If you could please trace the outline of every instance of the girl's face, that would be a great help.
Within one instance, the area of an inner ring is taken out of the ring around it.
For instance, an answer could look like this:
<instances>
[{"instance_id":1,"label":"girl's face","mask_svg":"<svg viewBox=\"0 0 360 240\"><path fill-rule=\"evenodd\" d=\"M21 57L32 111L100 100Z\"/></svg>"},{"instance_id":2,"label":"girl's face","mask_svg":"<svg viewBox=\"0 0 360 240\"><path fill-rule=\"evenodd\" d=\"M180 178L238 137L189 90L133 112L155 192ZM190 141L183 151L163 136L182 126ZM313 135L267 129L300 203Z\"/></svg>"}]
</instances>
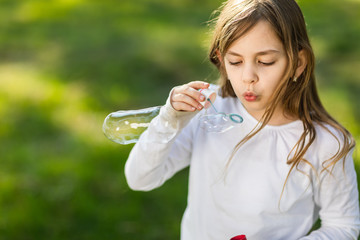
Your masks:
<instances>
[{"instance_id":1,"label":"girl's face","mask_svg":"<svg viewBox=\"0 0 360 240\"><path fill-rule=\"evenodd\" d=\"M237 96L250 114L258 120L262 117L265 111L266 107L276 88L285 76L288 64L287 56L282 43L278 38L271 25L266 21L261 21L232 44L224 55L224 64L227 75ZM283 124L287 122L281 106L277 106L273 116L269 123L275 125Z\"/></svg>"}]
</instances>

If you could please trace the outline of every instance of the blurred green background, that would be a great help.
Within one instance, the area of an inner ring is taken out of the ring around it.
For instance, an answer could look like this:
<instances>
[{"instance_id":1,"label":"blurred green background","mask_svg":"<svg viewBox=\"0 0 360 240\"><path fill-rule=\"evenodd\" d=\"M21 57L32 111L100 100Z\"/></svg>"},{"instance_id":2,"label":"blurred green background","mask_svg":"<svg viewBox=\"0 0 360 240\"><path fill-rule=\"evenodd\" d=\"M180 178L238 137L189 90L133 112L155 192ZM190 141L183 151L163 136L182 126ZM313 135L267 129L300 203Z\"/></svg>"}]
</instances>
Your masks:
<instances>
[{"instance_id":1,"label":"blurred green background","mask_svg":"<svg viewBox=\"0 0 360 240\"><path fill-rule=\"evenodd\" d=\"M0 239L126 239L179 239L181 217L186 205L187 183L187 170L182 171L160 188L147 193L130 191L122 171L132 145L122 146L109 141L103 136L101 128L103 120L108 113L122 109L135 109L163 104L173 86L196 80L214 81L217 77L216 70L207 62L207 52L209 33L207 23L211 14L220 4L218 0L5 0L0 1ZM303 10L317 58L317 74L321 97L328 110L360 141L360 0L301 0L300 4ZM354 156L358 173L360 168L359 147Z\"/></svg>"}]
</instances>

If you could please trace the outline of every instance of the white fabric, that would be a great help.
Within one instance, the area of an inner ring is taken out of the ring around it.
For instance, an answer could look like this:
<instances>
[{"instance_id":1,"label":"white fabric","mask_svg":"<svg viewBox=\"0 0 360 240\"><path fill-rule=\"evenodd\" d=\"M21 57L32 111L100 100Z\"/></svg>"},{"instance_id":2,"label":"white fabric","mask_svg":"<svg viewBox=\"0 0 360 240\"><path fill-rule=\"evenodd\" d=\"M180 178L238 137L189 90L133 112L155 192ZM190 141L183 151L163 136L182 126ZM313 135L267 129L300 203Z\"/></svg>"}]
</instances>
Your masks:
<instances>
[{"instance_id":1,"label":"white fabric","mask_svg":"<svg viewBox=\"0 0 360 240\"><path fill-rule=\"evenodd\" d=\"M297 121L281 126L267 126L242 146L226 168L231 153L235 145L256 126L257 122L244 108L237 98L222 98L218 96L214 105L220 112L240 114L245 120L242 124L225 133L208 133L199 126L198 118L201 114L178 112L173 109L168 101L132 150L126 163L125 172L129 187L135 190L149 191L160 186L177 172L190 165L188 204L182 220L181 233L181 240L197 240L201 239L214 240L229 239L236 235L245 234L249 240L336 239L336 240L357 239L360 229L358 191L355 171L351 151L345 160L345 170L342 166L342 161L338 162L333 170L333 177L325 171L320 174L322 163L334 154L338 148L338 143L332 135L321 127L317 127L317 138L306 154L305 159L311 163L320 175L315 173L308 164L300 164L297 170L292 170L281 198L281 193L290 167L286 162L289 153L298 140L303 130L302 121ZM305 237L318 217L322 218L322 227Z\"/></svg>"}]
</instances>

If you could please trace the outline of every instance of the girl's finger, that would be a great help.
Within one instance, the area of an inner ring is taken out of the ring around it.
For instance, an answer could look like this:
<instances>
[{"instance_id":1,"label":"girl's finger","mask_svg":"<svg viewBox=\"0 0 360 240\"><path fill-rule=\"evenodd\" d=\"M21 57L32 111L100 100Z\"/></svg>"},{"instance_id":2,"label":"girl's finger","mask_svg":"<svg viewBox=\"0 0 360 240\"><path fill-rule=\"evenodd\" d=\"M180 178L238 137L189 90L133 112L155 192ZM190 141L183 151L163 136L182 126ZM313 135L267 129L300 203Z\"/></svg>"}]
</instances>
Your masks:
<instances>
[{"instance_id":1,"label":"girl's finger","mask_svg":"<svg viewBox=\"0 0 360 240\"><path fill-rule=\"evenodd\" d=\"M184 111L193 112L197 109L196 108L186 103L182 102L173 102L172 105L175 110L180 111Z\"/></svg>"},{"instance_id":2,"label":"girl's finger","mask_svg":"<svg viewBox=\"0 0 360 240\"><path fill-rule=\"evenodd\" d=\"M174 93L172 97L173 108L174 107L174 103L180 103L178 102L184 103L188 105L197 109L201 110L203 106L195 99L191 96L189 95L185 92L181 92L177 93ZM185 110L183 109L176 109L177 110ZM191 90L186 90L188 91L192 92L191 91ZM195 92L197 91L193 90L192 91L196 91Z\"/></svg>"},{"instance_id":3,"label":"girl's finger","mask_svg":"<svg viewBox=\"0 0 360 240\"><path fill-rule=\"evenodd\" d=\"M194 81L187 84L180 86L174 88L170 100L171 104L175 110L182 111L194 111L193 108L201 110L204 107L199 103L205 101L205 97L197 90L201 89L205 89L209 87L209 83L208 83L201 81ZM183 103L187 105L179 104L177 103Z\"/></svg>"},{"instance_id":4,"label":"girl's finger","mask_svg":"<svg viewBox=\"0 0 360 240\"><path fill-rule=\"evenodd\" d=\"M187 84L187 85L195 89L195 90L204 89L208 88L210 85L209 83L202 81L193 81Z\"/></svg>"},{"instance_id":5,"label":"girl's finger","mask_svg":"<svg viewBox=\"0 0 360 240\"><path fill-rule=\"evenodd\" d=\"M183 85L182 87L182 91L186 94L190 96L199 102L205 101L205 97L197 90L200 89L205 89L209 87L209 84L208 84L204 82L198 81L196 82L192 82L188 84ZM201 86L204 88L199 88L197 87Z\"/></svg>"}]
</instances>

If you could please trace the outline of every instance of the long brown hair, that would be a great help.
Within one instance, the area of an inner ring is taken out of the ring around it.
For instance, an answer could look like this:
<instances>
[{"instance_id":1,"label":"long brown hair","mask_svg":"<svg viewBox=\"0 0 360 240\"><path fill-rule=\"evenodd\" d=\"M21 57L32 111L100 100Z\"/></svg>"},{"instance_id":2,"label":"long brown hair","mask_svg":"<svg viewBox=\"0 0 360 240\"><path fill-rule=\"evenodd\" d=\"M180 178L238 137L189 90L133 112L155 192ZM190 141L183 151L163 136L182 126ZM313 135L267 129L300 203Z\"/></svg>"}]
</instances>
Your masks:
<instances>
[{"instance_id":1,"label":"long brown hair","mask_svg":"<svg viewBox=\"0 0 360 240\"><path fill-rule=\"evenodd\" d=\"M327 130L337 141L339 145L339 149L335 155L323 162L323 167L322 171L327 170L331 171L332 167L340 160L344 158L355 145L355 141L349 132L327 113L321 102L316 88L314 72L315 64L315 57L308 37L303 15L297 3L293 0L231 0L224 3L217 12L221 12L215 19L215 28L209 54L210 61L217 67L221 74L219 82L221 93L223 97L236 97L235 93L227 76L225 69L219 56L224 56L226 52L232 43L247 32L257 23L262 20L268 21L271 25L284 47L288 57L289 67L285 77L274 92L271 100L257 126L243 139L236 145L229 160L231 160L238 149L247 141L259 132L270 120L277 105L283 106L284 111L291 116L295 116L303 122L304 131L296 144L288 155L287 162L291 167L285 181L285 185L290 174L293 169L298 169L299 164L303 161L311 166L315 170L311 163L304 159L304 155L316 138L316 124ZM307 64L303 72L297 79L297 81L292 81L298 64L298 56L300 49L305 53ZM339 132L340 136L339 138L327 126L333 127Z\"/></svg>"}]
</instances>

